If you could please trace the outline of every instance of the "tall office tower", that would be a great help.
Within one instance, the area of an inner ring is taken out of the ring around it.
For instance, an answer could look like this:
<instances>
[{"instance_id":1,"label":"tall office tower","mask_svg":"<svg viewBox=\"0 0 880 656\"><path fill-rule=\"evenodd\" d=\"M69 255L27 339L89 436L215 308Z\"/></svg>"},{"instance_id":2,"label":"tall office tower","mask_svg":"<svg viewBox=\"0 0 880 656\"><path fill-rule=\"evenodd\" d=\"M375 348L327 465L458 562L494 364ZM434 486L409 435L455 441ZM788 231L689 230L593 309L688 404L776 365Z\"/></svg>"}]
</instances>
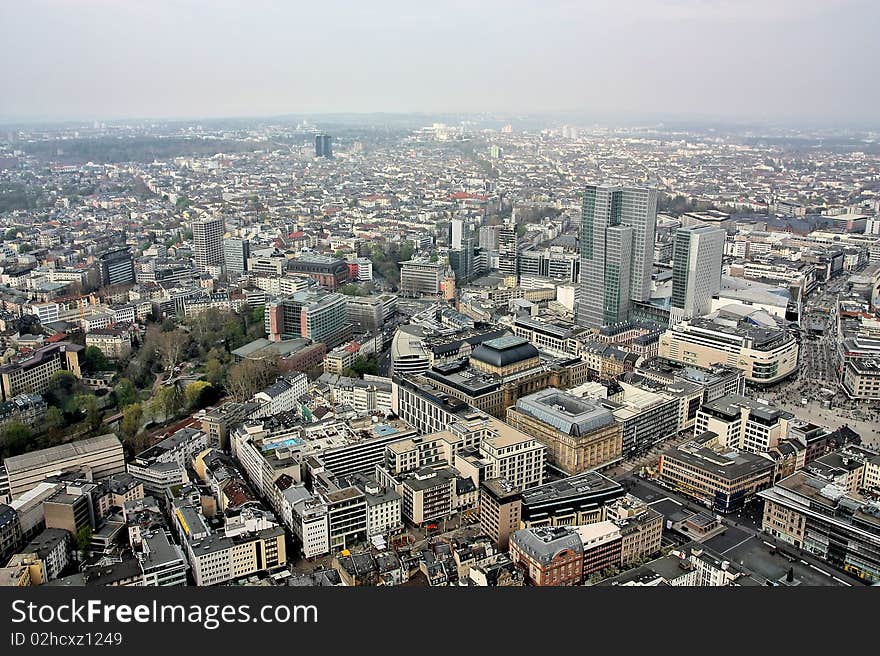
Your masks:
<instances>
[{"instance_id":1,"label":"tall office tower","mask_svg":"<svg viewBox=\"0 0 880 656\"><path fill-rule=\"evenodd\" d=\"M321 133L316 135L315 140L315 151L316 157L332 158L332 137L329 135Z\"/></svg>"},{"instance_id":2,"label":"tall office tower","mask_svg":"<svg viewBox=\"0 0 880 656\"><path fill-rule=\"evenodd\" d=\"M449 263L455 275L455 278L459 285L471 280L475 275L475 264L474 249L472 246L472 240L468 239L464 241L464 248L449 251Z\"/></svg>"},{"instance_id":3,"label":"tall office tower","mask_svg":"<svg viewBox=\"0 0 880 656\"><path fill-rule=\"evenodd\" d=\"M453 219L450 227L451 245L449 253L449 262L455 274L457 282L468 281L474 277L474 256L476 236L473 224L459 219Z\"/></svg>"},{"instance_id":4,"label":"tall office tower","mask_svg":"<svg viewBox=\"0 0 880 656\"><path fill-rule=\"evenodd\" d=\"M100 282L102 286L107 286L121 284L134 284L135 280L135 273L133 261L130 249L127 247L109 251L99 257L99 270Z\"/></svg>"},{"instance_id":5,"label":"tall office tower","mask_svg":"<svg viewBox=\"0 0 880 656\"><path fill-rule=\"evenodd\" d=\"M627 320L631 300L647 301L650 297L654 242L655 238L657 192L651 189L589 185L584 194L580 232L581 263L580 268L580 292L577 311L577 323L589 327L598 327Z\"/></svg>"},{"instance_id":6,"label":"tall office tower","mask_svg":"<svg viewBox=\"0 0 880 656\"><path fill-rule=\"evenodd\" d=\"M682 320L701 316L710 312L712 297L719 291L723 252L727 233L722 229L708 225L697 225L678 229L674 237L674 248L673 283L670 314L670 323L676 323Z\"/></svg>"},{"instance_id":7,"label":"tall office tower","mask_svg":"<svg viewBox=\"0 0 880 656\"><path fill-rule=\"evenodd\" d=\"M498 251L499 232L502 226L494 225L489 226L480 226L479 233L478 245L483 248L489 251Z\"/></svg>"},{"instance_id":8,"label":"tall office tower","mask_svg":"<svg viewBox=\"0 0 880 656\"><path fill-rule=\"evenodd\" d=\"M192 226L194 245L194 257L196 268L200 271L204 271L209 266L223 264L223 238L225 227L223 218L210 218L192 222Z\"/></svg>"},{"instance_id":9,"label":"tall office tower","mask_svg":"<svg viewBox=\"0 0 880 656\"><path fill-rule=\"evenodd\" d=\"M249 240L240 238L230 238L223 241L223 253L224 261L227 277L231 279L236 278L244 273L247 269L247 261L250 256Z\"/></svg>"},{"instance_id":10,"label":"tall office tower","mask_svg":"<svg viewBox=\"0 0 880 656\"><path fill-rule=\"evenodd\" d=\"M510 276L518 276L518 259L517 236L517 228L515 220L515 209L510 218L505 220L498 233L499 271L503 274Z\"/></svg>"},{"instance_id":11,"label":"tall office tower","mask_svg":"<svg viewBox=\"0 0 880 656\"><path fill-rule=\"evenodd\" d=\"M466 224L464 220L460 218L453 218L450 223L449 242L450 249L461 249L462 245L461 243Z\"/></svg>"}]
</instances>

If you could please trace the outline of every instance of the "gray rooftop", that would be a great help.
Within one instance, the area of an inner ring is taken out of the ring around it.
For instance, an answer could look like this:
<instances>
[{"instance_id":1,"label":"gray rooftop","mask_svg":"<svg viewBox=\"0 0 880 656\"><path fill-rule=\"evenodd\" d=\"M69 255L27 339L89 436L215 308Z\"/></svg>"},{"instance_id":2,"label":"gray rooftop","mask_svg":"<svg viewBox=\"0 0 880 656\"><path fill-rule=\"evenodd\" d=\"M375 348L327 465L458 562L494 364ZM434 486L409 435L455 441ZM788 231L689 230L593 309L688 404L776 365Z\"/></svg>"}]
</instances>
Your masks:
<instances>
[{"instance_id":1,"label":"gray rooftop","mask_svg":"<svg viewBox=\"0 0 880 656\"><path fill-rule=\"evenodd\" d=\"M543 527L522 529L514 533L511 537L511 542L517 546L521 551L542 565L547 565L562 551L569 550L579 553L583 553L583 545L578 533L569 527L558 526L560 527Z\"/></svg>"},{"instance_id":2,"label":"gray rooftop","mask_svg":"<svg viewBox=\"0 0 880 656\"><path fill-rule=\"evenodd\" d=\"M11 473L45 466L57 462L62 462L105 449L122 448L121 441L113 434L106 434L39 450L21 455L5 458L4 463L7 471Z\"/></svg>"},{"instance_id":3,"label":"gray rooftop","mask_svg":"<svg viewBox=\"0 0 880 656\"><path fill-rule=\"evenodd\" d=\"M712 438L717 437L713 432L706 432L690 442L686 442L679 447L670 449L663 454L663 458L670 458L688 465L698 470L708 471L721 478L729 481L733 481L746 476L758 474L774 470L775 465L771 460L752 453L733 449L718 449L702 446L707 437Z\"/></svg>"},{"instance_id":4,"label":"gray rooftop","mask_svg":"<svg viewBox=\"0 0 880 656\"><path fill-rule=\"evenodd\" d=\"M574 436L584 436L614 423L614 415L597 401L578 397L556 388L549 388L519 399L516 404L517 410L549 425L566 434Z\"/></svg>"}]
</instances>

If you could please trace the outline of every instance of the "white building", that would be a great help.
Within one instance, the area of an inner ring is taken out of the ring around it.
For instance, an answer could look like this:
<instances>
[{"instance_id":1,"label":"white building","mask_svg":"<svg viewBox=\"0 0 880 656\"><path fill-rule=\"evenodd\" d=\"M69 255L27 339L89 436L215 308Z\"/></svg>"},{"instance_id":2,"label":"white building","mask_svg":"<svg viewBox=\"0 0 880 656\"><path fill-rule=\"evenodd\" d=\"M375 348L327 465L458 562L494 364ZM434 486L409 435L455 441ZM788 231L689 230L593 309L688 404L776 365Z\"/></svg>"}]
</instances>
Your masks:
<instances>
[{"instance_id":1,"label":"white building","mask_svg":"<svg viewBox=\"0 0 880 656\"><path fill-rule=\"evenodd\" d=\"M672 295L671 302L670 321L674 322L706 314L711 311L712 297L719 291L723 253L726 234L724 230L708 225L696 225L676 230L675 236Z\"/></svg>"},{"instance_id":2,"label":"white building","mask_svg":"<svg viewBox=\"0 0 880 656\"><path fill-rule=\"evenodd\" d=\"M285 524L290 529L301 545L302 553L305 558L310 558L329 553L330 549L329 532L329 515L326 503L321 499L313 495L306 489L304 484L300 483L290 487L282 492L282 517Z\"/></svg>"},{"instance_id":3,"label":"white building","mask_svg":"<svg viewBox=\"0 0 880 656\"><path fill-rule=\"evenodd\" d=\"M199 271L205 271L209 266L223 264L223 248L224 222L222 218L208 218L192 222L192 227L194 246L194 258L196 266Z\"/></svg>"},{"instance_id":4,"label":"white building","mask_svg":"<svg viewBox=\"0 0 880 656\"><path fill-rule=\"evenodd\" d=\"M296 372L281 376L270 386L254 395L253 401L263 404L260 412L260 416L273 416L283 412L291 411L297 408L299 400L308 390L308 378L304 373Z\"/></svg>"},{"instance_id":5,"label":"white building","mask_svg":"<svg viewBox=\"0 0 880 656\"><path fill-rule=\"evenodd\" d=\"M370 480L364 487L367 504L367 532L368 536L384 535L402 528L403 526L401 511L401 496L392 489L384 487Z\"/></svg>"}]
</instances>

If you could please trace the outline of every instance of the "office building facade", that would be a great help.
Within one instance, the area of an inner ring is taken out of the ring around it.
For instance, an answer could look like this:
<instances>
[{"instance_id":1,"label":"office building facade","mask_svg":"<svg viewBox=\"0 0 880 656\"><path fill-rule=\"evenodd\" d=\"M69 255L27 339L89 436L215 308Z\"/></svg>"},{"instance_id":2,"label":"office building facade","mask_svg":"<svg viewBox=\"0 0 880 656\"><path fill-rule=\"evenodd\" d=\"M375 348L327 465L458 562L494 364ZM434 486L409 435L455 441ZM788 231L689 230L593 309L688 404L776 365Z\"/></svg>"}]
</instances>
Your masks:
<instances>
[{"instance_id":1,"label":"office building facade","mask_svg":"<svg viewBox=\"0 0 880 656\"><path fill-rule=\"evenodd\" d=\"M228 277L232 278L236 278L248 270L247 264L250 257L250 245L248 239L238 238L223 239L223 256L225 268Z\"/></svg>"},{"instance_id":2,"label":"office building facade","mask_svg":"<svg viewBox=\"0 0 880 656\"><path fill-rule=\"evenodd\" d=\"M332 348L342 343L350 337L351 327L348 321L348 313L346 297L340 294L309 291L301 291L266 304L266 329L270 341L279 341L301 337L310 339L317 343L323 343Z\"/></svg>"},{"instance_id":3,"label":"office building facade","mask_svg":"<svg viewBox=\"0 0 880 656\"><path fill-rule=\"evenodd\" d=\"M315 157L332 158L332 139L331 135L320 133L315 136Z\"/></svg>"},{"instance_id":4,"label":"office building facade","mask_svg":"<svg viewBox=\"0 0 880 656\"><path fill-rule=\"evenodd\" d=\"M122 248L109 251L99 258L99 271L100 285L107 286L122 284L135 284L135 273L133 259L129 248Z\"/></svg>"},{"instance_id":5,"label":"office building facade","mask_svg":"<svg viewBox=\"0 0 880 656\"><path fill-rule=\"evenodd\" d=\"M719 292L722 260L726 234L724 230L710 225L696 225L678 229L675 234L674 243L673 285L671 302L670 321L674 322L707 314L711 311L712 297Z\"/></svg>"},{"instance_id":6,"label":"office building facade","mask_svg":"<svg viewBox=\"0 0 880 656\"><path fill-rule=\"evenodd\" d=\"M498 264L499 272L507 276L518 276L519 271L518 266L519 261L518 256L518 242L517 227L515 221L515 212L500 228L498 232L498 254L499 252Z\"/></svg>"},{"instance_id":7,"label":"office building facade","mask_svg":"<svg viewBox=\"0 0 880 656\"><path fill-rule=\"evenodd\" d=\"M805 551L839 569L870 583L880 582L880 503L849 494L842 488L824 479L805 472L797 472L758 494L764 501L762 530L776 538Z\"/></svg>"},{"instance_id":8,"label":"office building facade","mask_svg":"<svg viewBox=\"0 0 880 656\"><path fill-rule=\"evenodd\" d=\"M644 302L650 298L656 218L657 192L651 189L589 185L584 193L580 231L580 292L576 317L579 324L588 327L598 327L627 320L630 301Z\"/></svg>"},{"instance_id":9,"label":"office building facade","mask_svg":"<svg viewBox=\"0 0 880 656\"><path fill-rule=\"evenodd\" d=\"M196 267L199 271L205 271L207 267L221 265L223 261L223 236L225 229L223 218L208 218L192 222L193 241L194 243L193 254Z\"/></svg>"},{"instance_id":10,"label":"office building facade","mask_svg":"<svg viewBox=\"0 0 880 656\"><path fill-rule=\"evenodd\" d=\"M412 260L401 263L400 282L400 296L416 297L425 295L436 296L441 292L441 281L443 277L443 265L439 263L434 263L427 261Z\"/></svg>"}]
</instances>

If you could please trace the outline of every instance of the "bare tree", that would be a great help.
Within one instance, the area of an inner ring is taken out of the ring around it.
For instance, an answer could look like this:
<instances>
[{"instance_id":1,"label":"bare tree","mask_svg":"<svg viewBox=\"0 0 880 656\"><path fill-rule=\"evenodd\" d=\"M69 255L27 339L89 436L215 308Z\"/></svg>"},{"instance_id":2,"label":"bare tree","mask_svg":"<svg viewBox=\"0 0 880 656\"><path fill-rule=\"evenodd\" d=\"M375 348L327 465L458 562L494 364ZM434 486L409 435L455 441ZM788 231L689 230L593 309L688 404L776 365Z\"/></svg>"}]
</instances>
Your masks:
<instances>
[{"instance_id":1,"label":"bare tree","mask_svg":"<svg viewBox=\"0 0 880 656\"><path fill-rule=\"evenodd\" d=\"M247 359L231 366L228 371L225 384L227 393L237 402L243 402L248 400L255 394L272 383L277 376L279 371L277 359L259 359L255 360Z\"/></svg>"},{"instance_id":2,"label":"bare tree","mask_svg":"<svg viewBox=\"0 0 880 656\"><path fill-rule=\"evenodd\" d=\"M169 373L173 373L174 367L181 361L184 350L188 347L190 339L190 335L181 330L172 330L170 331L160 331L155 334L157 346L161 356L163 365Z\"/></svg>"}]
</instances>

